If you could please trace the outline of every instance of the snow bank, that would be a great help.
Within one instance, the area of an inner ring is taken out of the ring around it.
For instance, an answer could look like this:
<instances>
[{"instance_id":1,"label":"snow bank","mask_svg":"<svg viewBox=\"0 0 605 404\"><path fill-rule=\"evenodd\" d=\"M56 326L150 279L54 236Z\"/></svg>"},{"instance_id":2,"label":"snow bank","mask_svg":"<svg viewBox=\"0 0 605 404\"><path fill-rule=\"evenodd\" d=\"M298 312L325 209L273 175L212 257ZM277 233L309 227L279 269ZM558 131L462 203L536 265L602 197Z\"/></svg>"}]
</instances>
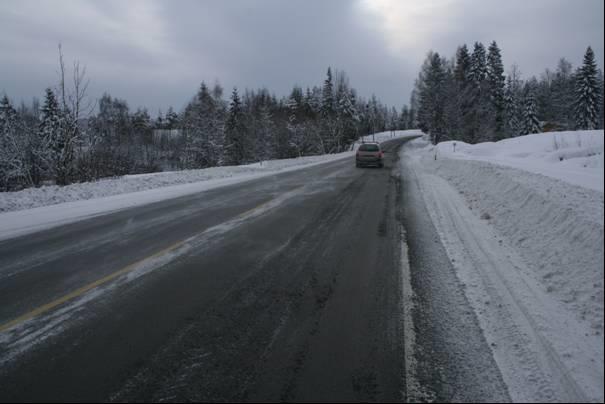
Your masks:
<instances>
[{"instance_id":1,"label":"snow bank","mask_svg":"<svg viewBox=\"0 0 605 404\"><path fill-rule=\"evenodd\" d=\"M434 148L423 139L411 141L412 153L425 169L445 179L463 195L471 209L489 220L490 224L518 250L534 271L534 277L542 283L546 289L575 310L578 315L588 320L597 331L603 329L603 275L604 259L603 255L604 203L601 178L601 191L594 190L595 186L583 187L564 173L564 167L586 171L585 175L592 181L599 171L602 179L603 168L580 167L579 161L590 160L590 156L579 157L567 167L551 160L554 155L579 152L580 146L571 146L571 140L583 142L585 150L597 150L600 141L602 166L603 131L582 131L577 138L573 132L563 132L551 135L544 134L532 135L496 143L480 144L473 146L458 142L454 154L452 142L441 143ZM500 159L494 165L485 161L492 156L522 156L509 158L510 164L502 165ZM556 135L559 142L565 141L570 146L557 149L551 147ZM548 173L534 174L528 168L543 166ZM547 166L558 165L558 170L553 171ZM439 157L434 161L435 148ZM513 162L520 168L512 168Z\"/></svg>"},{"instance_id":2,"label":"snow bank","mask_svg":"<svg viewBox=\"0 0 605 404\"><path fill-rule=\"evenodd\" d=\"M133 175L127 175L122 177L105 179L93 182L72 184L67 186L45 186L38 188L31 188L16 192L0 193L0 212L7 212L76 201L93 199L185 184L189 184L230 178L249 179L257 178L261 175L269 175L288 170L306 167L351 156L351 152L336 154L304 157L291 159L275 160L240 166L231 166L215 167L204 169L167 172Z\"/></svg>"},{"instance_id":3,"label":"snow bank","mask_svg":"<svg viewBox=\"0 0 605 404\"><path fill-rule=\"evenodd\" d=\"M603 192L604 186L604 130L594 130L592 131L577 131L555 132L528 135L504 140L494 143L489 142L472 145L458 141L451 141L439 143L436 147L437 155L452 158L478 160L513 167L559 179L575 185Z\"/></svg>"},{"instance_id":4,"label":"snow bank","mask_svg":"<svg viewBox=\"0 0 605 404\"><path fill-rule=\"evenodd\" d=\"M494 342L494 354L506 377L513 396L528 399L529 382L518 375L540 380L532 369L540 369L550 391L536 392L531 401L558 397L557 389L565 390L567 385L578 385L581 391L568 391L588 400L602 401L603 397L604 259L603 252L604 235L603 164L603 131L591 131L532 135L500 142L474 145L457 142L455 153L451 141L432 147L423 138L410 142L406 148L403 161L414 171L433 220L486 333ZM600 181L600 190L595 190L596 181ZM581 182L581 173L589 180ZM509 341L517 341L508 348Z\"/></svg>"}]
</instances>

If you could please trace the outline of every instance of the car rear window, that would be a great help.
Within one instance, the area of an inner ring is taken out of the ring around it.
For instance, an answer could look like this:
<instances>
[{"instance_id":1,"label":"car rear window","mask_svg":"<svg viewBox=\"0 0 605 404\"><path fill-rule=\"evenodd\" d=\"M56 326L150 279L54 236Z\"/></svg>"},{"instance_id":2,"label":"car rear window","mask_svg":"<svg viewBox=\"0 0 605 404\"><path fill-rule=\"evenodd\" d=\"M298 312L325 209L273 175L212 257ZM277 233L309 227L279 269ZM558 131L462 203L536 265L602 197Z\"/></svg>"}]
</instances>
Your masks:
<instances>
[{"instance_id":1,"label":"car rear window","mask_svg":"<svg viewBox=\"0 0 605 404\"><path fill-rule=\"evenodd\" d=\"M359 147L360 152L361 151L365 151L372 152L379 151L379 149L378 145L372 144L364 144Z\"/></svg>"}]
</instances>

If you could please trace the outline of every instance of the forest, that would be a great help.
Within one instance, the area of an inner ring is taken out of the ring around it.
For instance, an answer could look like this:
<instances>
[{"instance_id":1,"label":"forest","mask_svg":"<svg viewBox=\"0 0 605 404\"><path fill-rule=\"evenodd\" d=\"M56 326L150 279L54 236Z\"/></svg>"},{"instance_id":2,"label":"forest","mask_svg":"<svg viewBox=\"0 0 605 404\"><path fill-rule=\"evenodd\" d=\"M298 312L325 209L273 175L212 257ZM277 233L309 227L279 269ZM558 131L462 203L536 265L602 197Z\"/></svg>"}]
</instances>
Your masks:
<instances>
[{"instance_id":1,"label":"forest","mask_svg":"<svg viewBox=\"0 0 605 404\"><path fill-rule=\"evenodd\" d=\"M459 140L469 143L492 141L544 131L603 129L603 72L597 68L594 52L589 46L586 50L582 65L574 70L572 64L564 58L560 59L555 70L546 69L539 78L533 77L523 80L518 65L512 65L508 74L504 74L501 51L494 40L486 50L481 42L475 42L472 53L465 44L457 48L455 56L449 60L434 52L429 52L420 70L411 99L411 104L417 111L417 126L430 135L431 141L435 144L445 140Z\"/></svg>"},{"instance_id":2,"label":"forest","mask_svg":"<svg viewBox=\"0 0 605 404\"><path fill-rule=\"evenodd\" d=\"M106 177L171 170L196 169L225 165L237 165L269 160L341 152L362 135L384 130L413 127L414 116L406 111L405 122L395 108L389 109L373 95L364 100L351 85L346 72L328 68L323 84L305 88L294 86L288 96L278 98L266 88L240 91L234 87L226 101L223 87L217 82L210 86L203 81L195 94L182 110L177 112L171 107L152 118L149 111L143 108L132 111L126 101L105 93L96 103L87 98L88 79L85 68L74 62L71 82L59 47L60 80L58 86L47 88L42 102L36 99L30 104L14 105L5 93L0 101L0 191L10 191L50 184L64 185L75 182L91 181Z\"/></svg>"}]
</instances>

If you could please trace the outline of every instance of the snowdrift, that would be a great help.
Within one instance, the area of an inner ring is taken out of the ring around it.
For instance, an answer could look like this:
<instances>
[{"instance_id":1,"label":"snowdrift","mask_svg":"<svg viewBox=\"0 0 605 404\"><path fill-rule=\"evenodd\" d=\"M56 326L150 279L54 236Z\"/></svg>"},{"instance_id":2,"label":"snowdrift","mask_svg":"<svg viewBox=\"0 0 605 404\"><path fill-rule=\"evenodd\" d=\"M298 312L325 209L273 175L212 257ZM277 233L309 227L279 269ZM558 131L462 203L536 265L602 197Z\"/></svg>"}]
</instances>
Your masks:
<instances>
[{"instance_id":1,"label":"snowdrift","mask_svg":"<svg viewBox=\"0 0 605 404\"><path fill-rule=\"evenodd\" d=\"M493 143L489 142L472 145L458 141L450 141L439 143L435 148L438 155L453 158L487 161L491 163L513 167L562 180L572 184L603 192L604 174L604 133L602 129L592 131L576 131L554 132L535 134L508 139Z\"/></svg>"}]
</instances>

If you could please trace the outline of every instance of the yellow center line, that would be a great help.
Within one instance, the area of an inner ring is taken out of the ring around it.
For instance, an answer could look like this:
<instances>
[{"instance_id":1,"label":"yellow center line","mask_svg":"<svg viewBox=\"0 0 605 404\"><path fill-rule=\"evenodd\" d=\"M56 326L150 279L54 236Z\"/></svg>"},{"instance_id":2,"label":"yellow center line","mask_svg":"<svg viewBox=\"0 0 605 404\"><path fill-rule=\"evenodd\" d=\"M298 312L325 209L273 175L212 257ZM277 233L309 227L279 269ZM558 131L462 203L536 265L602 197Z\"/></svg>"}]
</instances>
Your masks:
<instances>
[{"instance_id":1,"label":"yellow center line","mask_svg":"<svg viewBox=\"0 0 605 404\"><path fill-rule=\"evenodd\" d=\"M93 282L79 288L55 300L43 305L4 324L0 325L0 332L6 331L28 320L52 310L70 300L79 297L90 290L107 283L122 275L132 271L147 261L149 261L177 248L184 244L187 240L182 240L151 255Z\"/></svg>"},{"instance_id":2,"label":"yellow center line","mask_svg":"<svg viewBox=\"0 0 605 404\"><path fill-rule=\"evenodd\" d=\"M185 239L171 245L143 259L129 265L104 277L79 288L59 298L41 306L14 319L6 323L0 325L0 333L8 330L30 319L48 312L65 303L82 295L90 290L105 284L113 280L122 275L130 272L146 262L154 259L160 256L178 248L187 242L190 239ZM252 214L274 201L271 199L238 215L229 221L240 220ZM212 227L203 231L205 232L213 228ZM302 186L295 189L296 190L305 186Z\"/></svg>"}]
</instances>

